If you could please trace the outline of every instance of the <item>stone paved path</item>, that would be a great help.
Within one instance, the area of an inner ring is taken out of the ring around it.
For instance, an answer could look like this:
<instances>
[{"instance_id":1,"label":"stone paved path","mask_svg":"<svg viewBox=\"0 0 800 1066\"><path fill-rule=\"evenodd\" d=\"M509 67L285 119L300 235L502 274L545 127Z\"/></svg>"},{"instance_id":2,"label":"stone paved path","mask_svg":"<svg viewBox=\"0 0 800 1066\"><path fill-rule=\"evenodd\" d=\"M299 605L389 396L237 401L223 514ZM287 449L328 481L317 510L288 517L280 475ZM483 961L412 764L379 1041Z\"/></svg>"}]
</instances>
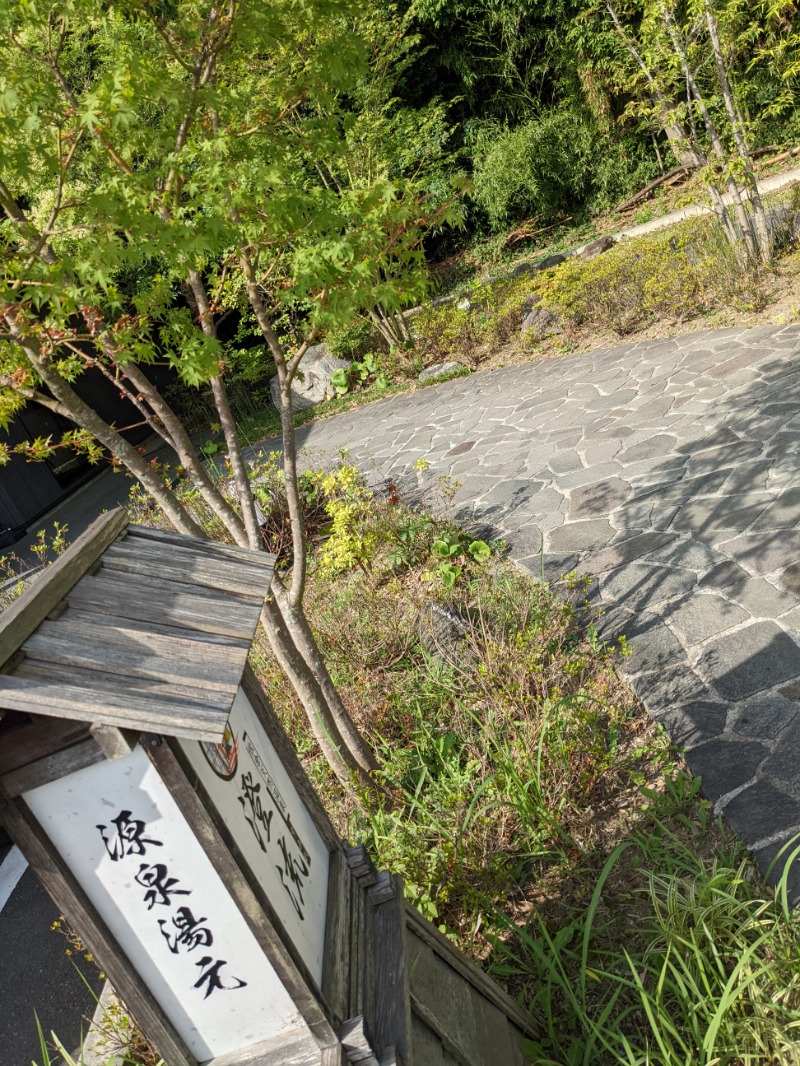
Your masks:
<instances>
[{"instance_id":1,"label":"stone paved path","mask_svg":"<svg viewBox=\"0 0 800 1066\"><path fill-rule=\"evenodd\" d=\"M399 481L417 483L412 465L421 457L431 464L424 478L447 472L463 483L456 499L461 516L490 526L508 541L514 559L538 574L542 560L549 577L573 570L597 576L597 593L607 607L604 634L624 631L635 647L622 669L647 708L687 750L691 769L702 776L703 788L763 865L800 824L800 325L704 333L573 356L473 376L390 399L301 430L303 446L327 452L344 445L359 462Z\"/></svg>"}]
</instances>

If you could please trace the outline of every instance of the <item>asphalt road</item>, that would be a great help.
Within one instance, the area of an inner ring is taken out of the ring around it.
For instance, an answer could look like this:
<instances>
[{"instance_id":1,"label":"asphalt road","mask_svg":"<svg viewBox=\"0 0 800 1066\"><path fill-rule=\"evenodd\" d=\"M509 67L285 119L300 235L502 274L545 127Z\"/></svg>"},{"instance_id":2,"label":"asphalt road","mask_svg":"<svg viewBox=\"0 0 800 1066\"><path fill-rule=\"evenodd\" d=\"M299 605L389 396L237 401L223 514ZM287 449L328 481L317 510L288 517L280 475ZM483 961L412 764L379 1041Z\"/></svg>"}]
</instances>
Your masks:
<instances>
[{"instance_id":1,"label":"asphalt road","mask_svg":"<svg viewBox=\"0 0 800 1066\"><path fill-rule=\"evenodd\" d=\"M0 1066L29 1066L33 1062L43 1066L35 1020L37 1016L45 1033L55 1032L68 1050L78 1049L94 1010L95 1001L81 974L98 997L102 988L97 969L78 956L69 957L65 952L69 945L63 936L50 929L59 912L17 850L5 845L0 852ZM21 868L25 868L15 886L11 888Z\"/></svg>"}]
</instances>

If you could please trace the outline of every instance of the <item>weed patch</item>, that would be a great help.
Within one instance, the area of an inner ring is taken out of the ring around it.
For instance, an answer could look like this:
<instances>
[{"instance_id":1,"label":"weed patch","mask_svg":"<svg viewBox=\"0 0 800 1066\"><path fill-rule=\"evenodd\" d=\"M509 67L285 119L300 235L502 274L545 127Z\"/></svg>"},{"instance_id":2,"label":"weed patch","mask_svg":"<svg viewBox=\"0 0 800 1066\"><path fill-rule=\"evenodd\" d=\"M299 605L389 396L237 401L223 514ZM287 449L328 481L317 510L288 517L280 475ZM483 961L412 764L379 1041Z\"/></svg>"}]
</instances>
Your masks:
<instances>
[{"instance_id":1,"label":"weed patch","mask_svg":"<svg viewBox=\"0 0 800 1066\"><path fill-rule=\"evenodd\" d=\"M306 608L343 699L375 750L391 799L376 809L344 803L304 727L302 713L262 647L255 662L340 832L367 845L380 866L402 874L412 903L490 970L541 1022L541 1038L525 1046L531 1062L543 1066L800 1063L800 928L783 885L772 895L736 841L725 831L677 754L616 675L615 662L628 648L598 640L578 581L553 586L535 581L503 560L501 547L476 540L446 521L405 509L392 488L353 518L363 525L360 563L329 568L322 550L312 564ZM462 570L453 581L443 580L439 566L455 558Z\"/></svg>"}]
</instances>

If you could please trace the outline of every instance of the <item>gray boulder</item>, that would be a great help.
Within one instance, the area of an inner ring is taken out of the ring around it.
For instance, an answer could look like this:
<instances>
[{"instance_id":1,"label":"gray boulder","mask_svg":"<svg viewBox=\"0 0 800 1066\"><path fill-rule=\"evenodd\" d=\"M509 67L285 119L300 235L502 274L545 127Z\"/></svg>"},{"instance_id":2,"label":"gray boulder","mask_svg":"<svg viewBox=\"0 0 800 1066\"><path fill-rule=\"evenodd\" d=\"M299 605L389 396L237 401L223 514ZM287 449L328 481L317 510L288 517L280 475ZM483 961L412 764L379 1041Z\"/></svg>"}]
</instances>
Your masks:
<instances>
[{"instance_id":1,"label":"gray boulder","mask_svg":"<svg viewBox=\"0 0 800 1066\"><path fill-rule=\"evenodd\" d=\"M436 603L430 602L422 606L418 614L416 626L421 645L428 654L453 666L468 665L474 658L468 642L470 627L460 616L453 611Z\"/></svg>"},{"instance_id":2,"label":"gray boulder","mask_svg":"<svg viewBox=\"0 0 800 1066\"><path fill-rule=\"evenodd\" d=\"M599 255L613 247L615 242L611 236L604 236L587 244L579 253L581 258L590 259Z\"/></svg>"},{"instance_id":3,"label":"gray boulder","mask_svg":"<svg viewBox=\"0 0 800 1066\"><path fill-rule=\"evenodd\" d=\"M425 383L453 372L463 370L463 364L456 361L448 361L435 364L423 370L418 376L418 382Z\"/></svg>"},{"instance_id":4,"label":"gray boulder","mask_svg":"<svg viewBox=\"0 0 800 1066\"><path fill-rule=\"evenodd\" d=\"M528 273L535 273L553 268L564 262L569 256L563 253L557 253L536 261L524 261L516 265L512 270L509 276L513 278Z\"/></svg>"},{"instance_id":5,"label":"gray boulder","mask_svg":"<svg viewBox=\"0 0 800 1066\"><path fill-rule=\"evenodd\" d=\"M521 328L521 334L529 339L539 342L549 336L561 333L563 329L560 318L555 313L544 307L534 305L523 321Z\"/></svg>"},{"instance_id":6,"label":"gray boulder","mask_svg":"<svg viewBox=\"0 0 800 1066\"><path fill-rule=\"evenodd\" d=\"M347 369L350 365L348 361L334 357L329 353L325 344L321 343L310 347L300 363L300 367L291 387L292 411L298 411L307 409L335 396L336 392L331 382L331 376L337 369ZM280 393L277 375L270 382L271 397L276 407L280 406Z\"/></svg>"}]
</instances>

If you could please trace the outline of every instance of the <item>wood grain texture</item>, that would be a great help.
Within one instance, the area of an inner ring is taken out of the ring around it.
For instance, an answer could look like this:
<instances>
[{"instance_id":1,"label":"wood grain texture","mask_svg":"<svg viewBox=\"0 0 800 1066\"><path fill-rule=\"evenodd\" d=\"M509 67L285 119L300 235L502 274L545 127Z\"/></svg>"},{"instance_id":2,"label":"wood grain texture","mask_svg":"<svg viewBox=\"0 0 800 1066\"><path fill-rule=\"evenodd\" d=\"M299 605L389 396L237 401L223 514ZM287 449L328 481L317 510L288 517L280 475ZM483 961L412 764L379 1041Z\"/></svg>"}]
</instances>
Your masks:
<instances>
[{"instance_id":1,"label":"wood grain texture","mask_svg":"<svg viewBox=\"0 0 800 1066\"><path fill-rule=\"evenodd\" d=\"M443 1066L443 1051L441 1039L432 1031L418 1015L412 1012L411 1046L412 1050L410 1062L415 1066Z\"/></svg>"},{"instance_id":2,"label":"wood grain texture","mask_svg":"<svg viewBox=\"0 0 800 1066\"><path fill-rule=\"evenodd\" d=\"M225 634L217 634L182 626L130 618L90 606L85 608L75 606L69 608L60 623L60 630L76 624L99 631L108 630L109 640L117 633L130 634L139 639L146 639L151 636L159 638L159 643L165 641L167 647L172 640L194 643L205 652L225 657L231 649L244 649L246 655L251 643L248 638L238 638Z\"/></svg>"},{"instance_id":3,"label":"wood grain texture","mask_svg":"<svg viewBox=\"0 0 800 1066\"><path fill-rule=\"evenodd\" d=\"M177 705L174 699L160 699L155 695L142 695L129 691L115 692L75 686L66 687L61 683L12 676L1 680L0 701L8 708L39 715L67 718L91 723L99 722L124 728L133 728L148 732L165 732L175 736L218 742L222 739L229 709L186 701Z\"/></svg>"},{"instance_id":4,"label":"wood grain texture","mask_svg":"<svg viewBox=\"0 0 800 1066\"><path fill-rule=\"evenodd\" d=\"M129 537L124 541L113 545L102 555L103 568L184 583L193 586L236 593L252 598L263 599L268 592L272 574L270 569L253 565L249 559L233 560L226 556L214 557L205 552L175 545L166 546Z\"/></svg>"},{"instance_id":5,"label":"wood grain texture","mask_svg":"<svg viewBox=\"0 0 800 1066\"><path fill-rule=\"evenodd\" d=\"M412 1012L419 1020L440 1042L443 1062L453 1062L460 1066L494 1066L495 1062L499 1065L502 1060L494 1059L485 1064L474 1058L466 1049L443 1025L435 1013L424 1003L412 993L411 998L411 1006Z\"/></svg>"},{"instance_id":6,"label":"wood grain texture","mask_svg":"<svg viewBox=\"0 0 800 1066\"><path fill-rule=\"evenodd\" d=\"M462 953L413 907L407 904L406 909L406 918L408 931L416 936L429 946L458 973L478 990L516 1025L520 1031L529 1036L536 1036L539 1030L533 1019L522 1010L516 1002Z\"/></svg>"},{"instance_id":7,"label":"wood grain texture","mask_svg":"<svg viewBox=\"0 0 800 1066\"><path fill-rule=\"evenodd\" d=\"M304 1027L263 1041L250 1047L217 1057L209 1061L205 1066L320 1066L320 1049Z\"/></svg>"},{"instance_id":8,"label":"wood grain texture","mask_svg":"<svg viewBox=\"0 0 800 1066\"><path fill-rule=\"evenodd\" d=\"M90 734L89 723L80 721L53 719L48 717L36 717L30 720L12 724L9 717L0 727L0 777L11 771L35 761L87 738Z\"/></svg>"},{"instance_id":9,"label":"wood grain texture","mask_svg":"<svg viewBox=\"0 0 800 1066\"><path fill-rule=\"evenodd\" d=\"M105 760L105 755L95 740L91 737L22 767L3 776L2 785L4 792L13 799L24 792Z\"/></svg>"},{"instance_id":10,"label":"wood grain texture","mask_svg":"<svg viewBox=\"0 0 800 1066\"><path fill-rule=\"evenodd\" d=\"M178 534L135 524L128 526L128 534L131 538L154 541L154 542L182 547L190 546L195 550L216 558L229 558L235 561L249 561L253 565L272 572L277 556L266 552L254 551L236 546Z\"/></svg>"},{"instance_id":11,"label":"wood grain texture","mask_svg":"<svg viewBox=\"0 0 800 1066\"><path fill-rule=\"evenodd\" d=\"M395 876L392 880L393 892L375 907L372 897L374 889L368 890L367 895L372 903L373 970L370 980L372 991L369 1019L376 1049L380 1051L393 1046L402 1059L410 1061L411 1030L409 964L405 917L405 906L401 877Z\"/></svg>"},{"instance_id":12,"label":"wood grain texture","mask_svg":"<svg viewBox=\"0 0 800 1066\"><path fill-rule=\"evenodd\" d=\"M243 656L238 656L241 663L232 665L217 657L208 658L194 645L179 648L163 646L157 638L150 641L127 639L104 634L92 640L80 640L72 633L63 636L57 623L44 623L25 643L26 660L93 670L124 677L147 679L168 684L182 684L191 688L228 694L236 690L243 665Z\"/></svg>"},{"instance_id":13,"label":"wood grain texture","mask_svg":"<svg viewBox=\"0 0 800 1066\"><path fill-rule=\"evenodd\" d=\"M127 525L127 514L123 507L99 516L88 528L64 553L35 580L19 599L15 600L0 616L0 664L6 662L97 560L108 546L117 538Z\"/></svg>"},{"instance_id":14,"label":"wood grain texture","mask_svg":"<svg viewBox=\"0 0 800 1066\"><path fill-rule=\"evenodd\" d=\"M260 617L260 602L233 594L222 595L206 589L192 589L180 584L102 570L97 576L85 576L68 592L67 599L70 606L101 608L109 613L148 622L178 625L182 627L252 640Z\"/></svg>"},{"instance_id":15,"label":"wood grain texture","mask_svg":"<svg viewBox=\"0 0 800 1066\"><path fill-rule=\"evenodd\" d=\"M341 848L336 848L330 855L327 914L323 963L322 992L337 1025L347 1017L349 1003L350 957L350 942L351 876Z\"/></svg>"}]
</instances>

